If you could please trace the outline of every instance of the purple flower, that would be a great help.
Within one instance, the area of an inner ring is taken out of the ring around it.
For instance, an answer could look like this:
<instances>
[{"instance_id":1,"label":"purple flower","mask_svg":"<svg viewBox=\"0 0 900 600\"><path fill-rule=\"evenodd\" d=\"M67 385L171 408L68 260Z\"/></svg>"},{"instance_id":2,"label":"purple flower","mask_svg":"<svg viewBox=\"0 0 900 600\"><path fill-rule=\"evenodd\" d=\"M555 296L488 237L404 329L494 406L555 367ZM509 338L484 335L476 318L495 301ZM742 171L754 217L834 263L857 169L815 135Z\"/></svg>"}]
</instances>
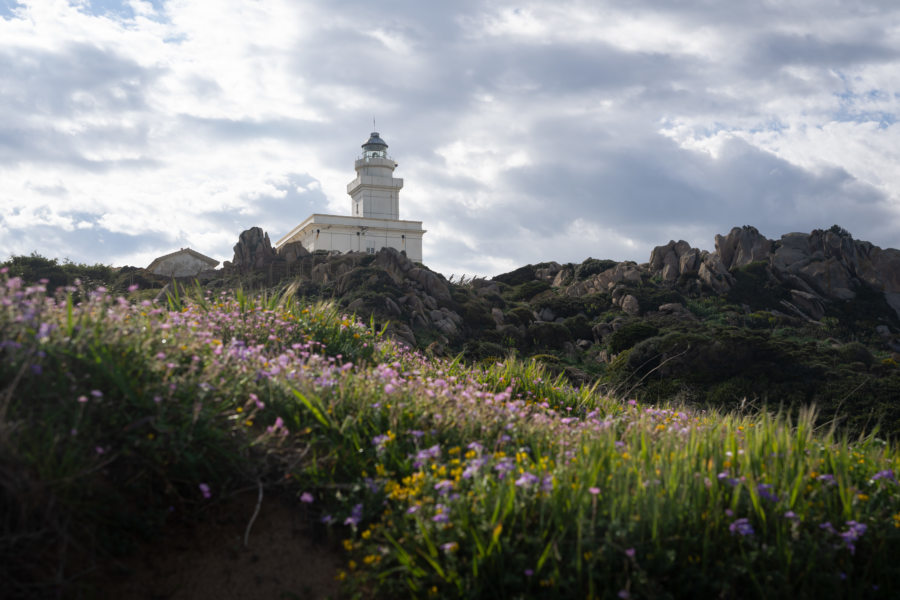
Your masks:
<instances>
[{"instance_id":1,"label":"purple flower","mask_svg":"<svg viewBox=\"0 0 900 600\"><path fill-rule=\"evenodd\" d=\"M209 499L211 497L211 493L209 485L205 483L200 483L198 486L202 494L205 499Z\"/></svg>"},{"instance_id":2,"label":"purple flower","mask_svg":"<svg viewBox=\"0 0 900 600\"><path fill-rule=\"evenodd\" d=\"M449 553L457 551L459 547L459 543L455 542L449 542L441 545L441 549L446 553Z\"/></svg>"},{"instance_id":3,"label":"purple flower","mask_svg":"<svg viewBox=\"0 0 900 600\"><path fill-rule=\"evenodd\" d=\"M444 479L435 484L434 487L435 490L440 492L442 495L447 493L453 489L453 480Z\"/></svg>"},{"instance_id":4,"label":"purple flower","mask_svg":"<svg viewBox=\"0 0 900 600\"><path fill-rule=\"evenodd\" d=\"M748 518L739 518L729 525L729 530L733 535L738 534L744 537L754 535L754 530Z\"/></svg>"},{"instance_id":5,"label":"purple flower","mask_svg":"<svg viewBox=\"0 0 900 600\"><path fill-rule=\"evenodd\" d=\"M773 486L769 484L759 484L757 487L757 492L759 497L771 502L776 503L780 500L777 495L771 492Z\"/></svg>"},{"instance_id":6,"label":"purple flower","mask_svg":"<svg viewBox=\"0 0 900 600\"><path fill-rule=\"evenodd\" d=\"M78 397L77 401L80 403L84 403L88 402L88 400L87 396L82 395Z\"/></svg>"},{"instance_id":7,"label":"purple flower","mask_svg":"<svg viewBox=\"0 0 900 600\"><path fill-rule=\"evenodd\" d=\"M525 569L524 571L524 575L527 577L531 577L534 573L535 572L531 569Z\"/></svg>"},{"instance_id":8,"label":"purple flower","mask_svg":"<svg viewBox=\"0 0 900 600\"><path fill-rule=\"evenodd\" d=\"M546 475L543 479L541 485L541 490L546 493L552 492L554 488L552 476Z\"/></svg>"},{"instance_id":9,"label":"purple flower","mask_svg":"<svg viewBox=\"0 0 900 600\"><path fill-rule=\"evenodd\" d=\"M362 517L362 512L363 504L356 504L353 508L350 516L345 519L344 525L350 525L354 527L358 525Z\"/></svg>"},{"instance_id":10,"label":"purple flower","mask_svg":"<svg viewBox=\"0 0 900 600\"><path fill-rule=\"evenodd\" d=\"M635 558L636 552L634 548L629 548L625 550L625 553L628 558L633 559Z\"/></svg>"},{"instance_id":11,"label":"purple flower","mask_svg":"<svg viewBox=\"0 0 900 600\"><path fill-rule=\"evenodd\" d=\"M103 393L99 390L92 390L90 393L93 397L97 398L101 398L103 397Z\"/></svg>"},{"instance_id":12,"label":"purple flower","mask_svg":"<svg viewBox=\"0 0 900 600\"><path fill-rule=\"evenodd\" d=\"M887 479L897 484L894 473L892 469L886 469L879 472L872 476L872 481L876 481L880 479Z\"/></svg>"},{"instance_id":13,"label":"purple flower","mask_svg":"<svg viewBox=\"0 0 900 600\"><path fill-rule=\"evenodd\" d=\"M622 589L617 594L618 598L623 599L621 600L626 600L630 598L630 595L628 591L624 589ZM635 401L629 401L629 403L633 402Z\"/></svg>"},{"instance_id":14,"label":"purple flower","mask_svg":"<svg viewBox=\"0 0 900 600\"><path fill-rule=\"evenodd\" d=\"M838 533L837 532L834 528L830 522L825 522L821 524L820 523L819 528L830 533L834 534Z\"/></svg>"},{"instance_id":15,"label":"purple flower","mask_svg":"<svg viewBox=\"0 0 900 600\"><path fill-rule=\"evenodd\" d=\"M590 495L597 496L601 491L599 487L593 487L593 486L589 488Z\"/></svg>"},{"instance_id":16,"label":"purple flower","mask_svg":"<svg viewBox=\"0 0 900 600\"><path fill-rule=\"evenodd\" d=\"M824 483L830 484L834 485L834 476L830 474L822 474L817 477L817 480Z\"/></svg>"},{"instance_id":17,"label":"purple flower","mask_svg":"<svg viewBox=\"0 0 900 600\"><path fill-rule=\"evenodd\" d=\"M334 520L333 516L329 515L325 515L321 518L321 522L327 525L328 524L332 523Z\"/></svg>"},{"instance_id":18,"label":"purple flower","mask_svg":"<svg viewBox=\"0 0 900 600\"><path fill-rule=\"evenodd\" d=\"M312 503L314 502L314 498L312 494L308 492L303 492L300 497L300 501L304 503Z\"/></svg>"},{"instance_id":19,"label":"purple flower","mask_svg":"<svg viewBox=\"0 0 900 600\"><path fill-rule=\"evenodd\" d=\"M851 520L846 522L848 528L847 531L841 533L840 536L843 540L845 545L852 555L855 554L855 543L867 531L867 525Z\"/></svg>"},{"instance_id":20,"label":"purple flower","mask_svg":"<svg viewBox=\"0 0 900 600\"><path fill-rule=\"evenodd\" d=\"M533 485L539 481L539 477L529 472L524 472L515 482L516 487L529 487Z\"/></svg>"}]
</instances>

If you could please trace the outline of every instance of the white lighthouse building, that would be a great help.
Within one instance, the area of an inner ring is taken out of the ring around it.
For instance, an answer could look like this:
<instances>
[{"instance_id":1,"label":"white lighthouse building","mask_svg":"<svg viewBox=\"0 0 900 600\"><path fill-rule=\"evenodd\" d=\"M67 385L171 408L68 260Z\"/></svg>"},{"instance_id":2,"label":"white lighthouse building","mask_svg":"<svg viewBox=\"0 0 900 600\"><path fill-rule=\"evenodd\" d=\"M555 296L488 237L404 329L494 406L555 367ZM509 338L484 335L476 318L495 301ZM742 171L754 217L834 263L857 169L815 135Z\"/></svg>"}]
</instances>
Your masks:
<instances>
[{"instance_id":1,"label":"white lighthouse building","mask_svg":"<svg viewBox=\"0 0 900 600\"><path fill-rule=\"evenodd\" d=\"M373 132L368 140L362 145L363 153L355 162L356 178L347 185L347 192L351 197L351 216L313 214L275 243L276 249L290 242L300 242L308 251L322 250L346 252L350 251L374 253L384 247L391 247L403 252L413 261L422 263L422 239L424 232L421 221L408 221L399 219L399 192L403 185L403 179L393 177L393 171L398 165L387 153L388 145L383 141L378 132Z\"/></svg>"}]
</instances>

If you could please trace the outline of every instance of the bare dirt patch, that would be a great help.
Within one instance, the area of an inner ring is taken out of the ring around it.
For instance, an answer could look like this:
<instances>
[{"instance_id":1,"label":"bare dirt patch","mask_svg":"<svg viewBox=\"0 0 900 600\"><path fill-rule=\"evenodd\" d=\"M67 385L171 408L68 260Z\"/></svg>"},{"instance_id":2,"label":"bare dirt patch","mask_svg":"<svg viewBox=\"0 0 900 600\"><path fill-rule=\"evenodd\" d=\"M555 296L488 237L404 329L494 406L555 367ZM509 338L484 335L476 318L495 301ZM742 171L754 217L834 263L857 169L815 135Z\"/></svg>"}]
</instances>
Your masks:
<instances>
[{"instance_id":1,"label":"bare dirt patch","mask_svg":"<svg viewBox=\"0 0 900 600\"><path fill-rule=\"evenodd\" d=\"M340 564L338 553L327 541L315 539L310 518L298 503L275 497L265 497L251 529L247 547L243 546L245 530L257 504L257 494L253 492L223 503L195 525L172 528L159 540L143 547L137 555L109 566L105 580L98 585L103 597L156 600L219 600L256 598L302 600L339 599L339 588L335 578Z\"/></svg>"}]
</instances>

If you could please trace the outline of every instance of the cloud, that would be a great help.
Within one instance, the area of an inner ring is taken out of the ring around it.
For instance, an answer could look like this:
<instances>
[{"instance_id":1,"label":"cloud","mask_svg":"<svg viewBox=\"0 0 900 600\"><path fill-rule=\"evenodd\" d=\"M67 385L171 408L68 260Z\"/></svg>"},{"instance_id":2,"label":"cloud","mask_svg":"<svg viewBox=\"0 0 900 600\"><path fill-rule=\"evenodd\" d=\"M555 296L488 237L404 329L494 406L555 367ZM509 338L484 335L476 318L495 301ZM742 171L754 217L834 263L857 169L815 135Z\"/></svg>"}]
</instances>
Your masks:
<instances>
[{"instance_id":1,"label":"cloud","mask_svg":"<svg viewBox=\"0 0 900 600\"><path fill-rule=\"evenodd\" d=\"M424 221L426 264L444 273L489 274L544 260L580 261L587 257L645 260L653 247L673 237L709 249L715 234L750 223L769 236L838 224L882 246L900 246L900 175L895 168L900 152L896 121L900 108L900 6L887 0L859 5L832 0L726 3L638 0L421 3L409 0L383 5L350 0L332 2L212 0L24 0L0 6L0 256L31 251L89 261L142 264L184 245L227 261L240 230L260 224L275 241L311 212L349 213L346 185L354 176L353 162L375 119L406 183L401 196L401 218Z\"/></svg>"}]
</instances>

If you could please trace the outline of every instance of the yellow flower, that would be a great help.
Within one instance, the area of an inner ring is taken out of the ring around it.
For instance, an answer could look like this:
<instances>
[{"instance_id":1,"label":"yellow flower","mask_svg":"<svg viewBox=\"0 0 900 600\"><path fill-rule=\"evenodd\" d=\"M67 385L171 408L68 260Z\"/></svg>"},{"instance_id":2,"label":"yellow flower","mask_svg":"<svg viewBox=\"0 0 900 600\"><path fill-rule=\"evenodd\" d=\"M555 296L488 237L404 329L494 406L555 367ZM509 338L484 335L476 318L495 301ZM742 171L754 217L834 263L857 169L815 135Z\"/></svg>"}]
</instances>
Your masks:
<instances>
[{"instance_id":1,"label":"yellow flower","mask_svg":"<svg viewBox=\"0 0 900 600\"><path fill-rule=\"evenodd\" d=\"M366 529L368 530L363 531L361 535L362 538L365 539L369 539L371 536L371 530Z\"/></svg>"},{"instance_id":2,"label":"yellow flower","mask_svg":"<svg viewBox=\"0 0 900 600\"><path fill-rule=\"evenodd\" d=\"M859 500L864 502L869 500L869 496L867 494L861 493L857 495Z\"/></svg>"}]
</instances>

